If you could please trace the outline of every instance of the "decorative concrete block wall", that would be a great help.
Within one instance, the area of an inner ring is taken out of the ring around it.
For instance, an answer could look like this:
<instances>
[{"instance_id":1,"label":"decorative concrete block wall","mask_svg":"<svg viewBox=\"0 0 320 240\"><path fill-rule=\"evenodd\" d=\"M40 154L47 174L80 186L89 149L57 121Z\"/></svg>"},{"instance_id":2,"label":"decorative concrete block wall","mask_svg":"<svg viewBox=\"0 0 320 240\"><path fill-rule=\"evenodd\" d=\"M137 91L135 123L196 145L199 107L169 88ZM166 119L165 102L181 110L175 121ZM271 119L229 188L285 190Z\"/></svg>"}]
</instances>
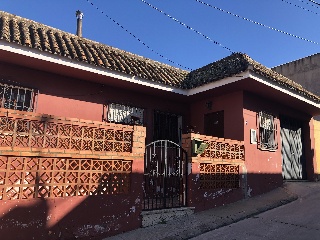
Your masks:
<instances>
[{"instance_id":1,"label":"decorative concrete block wall","mask_svg":"<svg viewBox=\"0 0 320 240\"><path fill-rule=\"evenodd\" d=\"M141 227L141 205L143 198L142 189L144 164L145 128L140 126L133 126L59 117L5 109L0 109L0 211L2 215L0 221L1 226L0 233L4 239L21 239L25 236L46 239L58 239L104 237Z\"/></svg>"},{"instance_id":2,"label":"decorative concrete block wall","mask_svg":"<svg viewBox=\"0 0 320 240\"><path fill-rule=\"evenodd\" d=\"M244 155L244 142L219 138L192 133L183 134L182 146L188 153L189 172L188 179L188 190L187 194L188 204L189 207L195 207L195 211L200 211L222 205L239 200L245 197L245 180L246 182ZM207 145L207 146L203 153L197 154L193 153L192 139L200 141Z\"/></svg>"}]
</instances>

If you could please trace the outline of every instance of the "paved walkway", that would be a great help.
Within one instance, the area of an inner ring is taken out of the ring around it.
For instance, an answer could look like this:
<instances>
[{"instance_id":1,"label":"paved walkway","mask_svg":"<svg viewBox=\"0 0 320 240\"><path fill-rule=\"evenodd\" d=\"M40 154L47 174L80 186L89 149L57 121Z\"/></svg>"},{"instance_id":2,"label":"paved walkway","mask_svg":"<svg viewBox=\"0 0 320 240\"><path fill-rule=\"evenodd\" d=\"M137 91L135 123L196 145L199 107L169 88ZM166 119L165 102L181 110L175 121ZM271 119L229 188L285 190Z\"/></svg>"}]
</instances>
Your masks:
<instances>
[{"instance_id":1,"label":"paved walkway","mask_svg":"<svg viewBox=\"0 0 320 240\"><path fill-rule=\"evenodd\" d=\"M151 240L188 239L204 233L241 220L282 205L296 200L299 196L295 192L292 183L285 183L282 188L281 187L265 194L220 207L197 213L181 218L175 220L169 221L164 224L159 224L145 228L141 228L105 239L112 240Z\"/></svg>"},{"instance_id":2,"label":"paved walkway","mask_svg":"<svg viewBox=\"0 0 320 240\"><path fill-rule=\"evenodd\" d=\"M320 210L319 206L320 192L320 183L312 182L291 182L287 184L288 191L298 194L298 200L274 209L265 212L221 228L205 233L194 238L191 240L208 240L206 239L233 240L255 240L259 239L268 240L320 240L320 226L319 220Z\"/></svg>"}]
</instances>

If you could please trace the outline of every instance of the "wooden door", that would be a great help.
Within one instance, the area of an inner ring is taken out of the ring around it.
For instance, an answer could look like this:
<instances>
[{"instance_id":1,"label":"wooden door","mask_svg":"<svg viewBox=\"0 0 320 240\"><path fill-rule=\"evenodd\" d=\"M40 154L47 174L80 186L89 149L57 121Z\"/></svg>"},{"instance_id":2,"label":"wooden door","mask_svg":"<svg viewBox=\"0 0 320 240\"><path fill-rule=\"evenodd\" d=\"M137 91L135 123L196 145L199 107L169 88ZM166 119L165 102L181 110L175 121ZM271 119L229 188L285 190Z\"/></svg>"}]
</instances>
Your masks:
<instances>
[{"instance_id":1,"label":"wooden door","mask_svg":"<svg viewBox=\"0 0 320 240\"><path fill-rule=\"evenodd\" d=\"M222 138L224 138L224 111L217 111L219 112L215 112L207 114L204 117L204 131L205 135L217 137Z\"/></svg>"}]
</instances>

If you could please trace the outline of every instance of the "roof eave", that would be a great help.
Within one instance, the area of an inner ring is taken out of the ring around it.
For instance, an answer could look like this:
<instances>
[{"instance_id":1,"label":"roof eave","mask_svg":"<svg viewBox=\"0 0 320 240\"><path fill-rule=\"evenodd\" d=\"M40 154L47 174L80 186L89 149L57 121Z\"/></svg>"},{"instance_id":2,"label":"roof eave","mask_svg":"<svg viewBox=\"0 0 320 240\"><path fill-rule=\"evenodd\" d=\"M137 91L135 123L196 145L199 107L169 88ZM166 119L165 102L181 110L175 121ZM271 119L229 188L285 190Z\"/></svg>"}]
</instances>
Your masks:
<instances>
[{"instance_id":1,"label":"roof eave","mask_svg":"<svg viewBox=\"0 0 320 240\"><path fill-rule=\"evenodd\" d=\"M17 44L8 42L0 39L0 51L5 51L14 54L25 56L30 58L48 62L54 64L84 71L104 76L109 77L123 81L129 82L169 92L185 95L187 95L187 91L182 89L161 83L155 82L132 75L104 68L83 62L78 61L43 51L37 49L24 47Z\"/></svg>"},{"instance_id":2,"label":"roof eave","mask_svg":"<svg viewBox=\"0 0 320 240\"><path fill-rule=\"evenodd\" d=\"M22 46L2 40L0 40L0 51L5 51L12 54L21 55L30 58L48 62L50 64L55 64L95 74L119 80L119 81L128 82L139 85L150 87L159 90L187 96L193 96L209 90L214 89L240 81L249 78L267 86L289 95L312 106L320 109L320 104L305 97L293 90L290 90L269 79L268 78L254 72L251 65L249 65L246 71L235 74L233 76L225 78L191 89L183 89L144 79L135 76L89 64L85 62L82 62L39 50Z\"/></svg>"}]
</instances>

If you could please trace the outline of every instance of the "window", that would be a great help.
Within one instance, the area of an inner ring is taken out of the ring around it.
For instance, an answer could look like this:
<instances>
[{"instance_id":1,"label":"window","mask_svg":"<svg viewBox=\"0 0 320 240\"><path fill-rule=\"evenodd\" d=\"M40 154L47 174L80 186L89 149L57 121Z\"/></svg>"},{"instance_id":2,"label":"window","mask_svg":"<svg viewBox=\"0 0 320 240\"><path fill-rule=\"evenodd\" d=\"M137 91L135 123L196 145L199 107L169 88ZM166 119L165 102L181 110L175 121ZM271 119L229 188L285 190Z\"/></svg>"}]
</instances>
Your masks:
<instances>
[{"instance_id":1,"label":"window","mask_svg":"<svg viewBox=\"0 0 320 240\"><path fill-rule=\"evenodd\" d=\"M224 111L217 111L219 112L208 113L210 114L205 114L204 119L204 131L205 135L210 136L218 137L220 138L224 138Z\"/></svg>"},{"instance_id":2,"label":"window","mask_svg":"<svg viewBox=\"0 0 320 240\"><path fill-rule=\"evenodd\" d=\"M107 108L107 115L105 120L109 122L125 124L128 124L143 125L143 117L144 109L125 105L116 103L111 103L106 106Z\"/></svg>"},{"instance_id":3,"label":"window","mask_svg":"<svg viewBox=\"0 0 320 240\"><path fill-rule=\"evenodd\" d=\"M8 84L0 83L0 103L2 108L12 109L31 112L35 110L35 106L36 98L37 94L35 90L33 89L10 85Z\"/></svg>"},{"instance_id":4,"label":"window","mask_svg":"<svg viewBox=\"0 0 320 240\"><path fill-rule=\"evenodd\" d=\"M277 135L277 124L276 124L274 116L265 112L262 111L258 113L258 127L259 131L258 148L262 150L275 150L278 148Z\"/></svg>"},{"instance_id":5,"label":"window","mask_svg":"<svg viewBox=\"0 0 320 240\"><path fill-rule=\"evenodd\" d=\"M182 117L178 115L170 113L155 111L154 114L154 128L153 139L154 141L159 140L169 140L174 142L178 144L181 144L182 122Z\"/></svg>"}]
</instances>

